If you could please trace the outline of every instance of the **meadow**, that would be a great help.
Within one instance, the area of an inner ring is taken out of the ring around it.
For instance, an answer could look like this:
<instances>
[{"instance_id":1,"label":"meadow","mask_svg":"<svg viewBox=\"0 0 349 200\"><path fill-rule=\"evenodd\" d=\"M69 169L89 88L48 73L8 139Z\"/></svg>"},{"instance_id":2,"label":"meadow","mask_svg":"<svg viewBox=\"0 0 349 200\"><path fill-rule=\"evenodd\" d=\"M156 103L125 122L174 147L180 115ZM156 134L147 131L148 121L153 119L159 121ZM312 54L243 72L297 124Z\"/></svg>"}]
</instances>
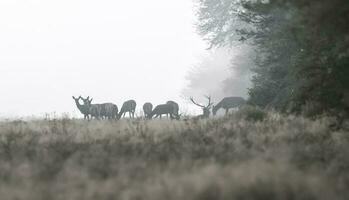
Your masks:
<instances>
[{"instance_id":1,"label":"meadow","mask_svg":"<svg viewBox=\"0 0 349 200\"><path fill-rule=\"evenodd\" d=\"M22 120L0 122L0 199L5 200L74 200L79 199L90 200L110 200L114 199L131 200L149 199L154 200L190 200L235 199L239 200L262 199L268 200L279 199L302 199L306 200L319 199L349 199L349 128L332 129L333 118L325 116L313 120L299 116L241 110L228 116L203 120L191 119L176 121L164 119L160 120L124 119L117 121L102 121L94 120L90 122L79 119L60 118L55 119L20 121Z\"/></svg>"}]
</instances>

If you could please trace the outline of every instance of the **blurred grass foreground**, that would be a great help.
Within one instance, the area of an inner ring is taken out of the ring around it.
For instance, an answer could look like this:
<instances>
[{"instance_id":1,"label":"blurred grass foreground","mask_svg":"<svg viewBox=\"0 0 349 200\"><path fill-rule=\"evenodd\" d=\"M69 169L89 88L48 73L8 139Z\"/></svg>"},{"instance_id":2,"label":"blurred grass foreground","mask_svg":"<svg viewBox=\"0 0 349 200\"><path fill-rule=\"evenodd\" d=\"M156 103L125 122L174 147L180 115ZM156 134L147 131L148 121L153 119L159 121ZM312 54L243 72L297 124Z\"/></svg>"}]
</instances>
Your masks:
<instances>
[{"instance_id":1,"label":"blurred grass foreground","mask_svg":"<svg viewBox=\"0 0 349 200\"><path fill-rule=\"evenodd\" d=\"M62 119L0 122L0 200L33 200L120 199L131 200L136 199L167 200L178 199L185 200L236 199L240 200L261 199L269 200L278 199L302 199L306 200L319 199L349 199L349 131L345 128L334 130L330 129L332 121L330 117L322 117L315 120L292 116L285 116L275 113L267 113L243 111L225 117L203 120L185 120L181 121L159 120L147 121L143 120L97 121L90 122L74 119Z\"/></svg>"}]
</instances>

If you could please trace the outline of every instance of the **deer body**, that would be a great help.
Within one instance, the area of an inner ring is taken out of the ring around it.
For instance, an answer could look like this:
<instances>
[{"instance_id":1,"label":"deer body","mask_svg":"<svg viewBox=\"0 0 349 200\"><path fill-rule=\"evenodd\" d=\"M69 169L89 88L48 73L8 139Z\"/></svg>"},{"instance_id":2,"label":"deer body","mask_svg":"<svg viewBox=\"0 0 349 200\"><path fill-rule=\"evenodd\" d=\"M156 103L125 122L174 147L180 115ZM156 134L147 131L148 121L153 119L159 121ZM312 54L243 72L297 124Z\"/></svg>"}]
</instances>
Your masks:
<instances>
[{"instance_id":1,"label":"deer body","mask_svg":"<svg viewBox=\"0 0 349 200\"><path fill-rule=\"evenodd\" d=\"M155 118L160 117L160 119L162 115L170 115L171 119L179 119L179 115L176 115L174 112L174 110L173 105L169 104L161 104L157 106L156 106L149 116L147 117L150 119L154 117L155 115Z\"/></svg>"},{"instance_id":2,"label":"deer body","mask_svg":"<svg viewBox=\"0 0 349 200\"><path fill-rule=\"evenodd\" d=\"M101 115L101 112L102 108L101 104L88 104L89 109L89 113L91 116L91 120L94 116L95 119L100 119Z\"/></svg>"},{"instance_id":3,"label":"deer body","mask_svg":"<svg viewBox=\"0 0 349 200\"><path fill-rule=\"evenodd\" d=\"M118 109L117 105L116 105L112 103L103 103L105 104L100 104L101 108L100 107L101 111L100 113L101 117L104 117L110 119L116 119L118 115Z\"/></svg>"},{"instance_id":4,"label":"deer body","mask_svg":"<svg viewBox=\"0 0 349 200\"><path fill-rule=\"evenodd\" d=\"M167 101L166 105L167 104L172 105L173 109L173 114L176 115L177 118L179 115L179 107L178 103L177 103L173 101Z\"/></svg>"},{"instance_id":5,"label":"deer body","mask_svg":"<svg viewBox=\"0 0 349 200\"><path fill-rule=\"evenodd\" d=\"M215 107L214 105L212 110L214 115L216 115L217 111L222 108L223 110L224 108L227 115L229 110L229 109L238 107L246 103L246 100L244 98L240 97L224 97Z\"/></svg>"},{"instance_id":6,"label":"deer body","mask_svg":"<svg viewBox=\"0 0 349 200\"><path fill-rule=\"evenodd\" d=\"M134 100L129 100L125 102L124 102L122 107L121 108L119 113L118 118L122 118L120 117L125 116L126 112L130 112L129 113L130 118L134 118L134 115L136 107L136 101Z\"/></svg>"},{"instance_id":7,"label":"deer body","mask_svg":"<svg viewBox=\"0 0 349 200\"><path fill-rule=\"evenodd\" d=\"M151 113L153 108L153 105L150 103L148 102L144 104L143 107L144 114L147 119L148 117Z\"/></svg>"}]
</instances>

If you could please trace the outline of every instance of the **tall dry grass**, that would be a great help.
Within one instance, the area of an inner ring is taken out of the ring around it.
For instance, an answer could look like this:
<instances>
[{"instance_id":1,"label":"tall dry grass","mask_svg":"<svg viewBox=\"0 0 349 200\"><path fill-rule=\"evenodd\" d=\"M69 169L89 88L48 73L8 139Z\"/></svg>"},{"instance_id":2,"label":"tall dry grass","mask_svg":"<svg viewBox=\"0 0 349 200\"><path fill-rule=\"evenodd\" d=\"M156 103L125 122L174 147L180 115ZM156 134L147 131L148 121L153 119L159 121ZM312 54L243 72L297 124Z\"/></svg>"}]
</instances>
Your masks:
<instances>
[{"instance_id":1,"label":"tall dry grass","mask_svg":"<svg viewBox=\"0 0 349 200\"><path fill-rule=\"evenodd\" d=\"M180 121L158 120L151 121L135 120L122 120L117 122L99 121L88 122L80 120L66 119L0 122L0 199L5 200L9 199L24 200L114 199L149 199L153 200L190 199L206 200L213 199L236 199L240 200L259 199L311 199L349 199L349 131L344 129L334 131L330 129L331 119L325 117L315 120L292 116L283 116L276 113L261 114L260 112L247 109L227 117L205 120L190 120Z\"/></svg>"}]
</instances>

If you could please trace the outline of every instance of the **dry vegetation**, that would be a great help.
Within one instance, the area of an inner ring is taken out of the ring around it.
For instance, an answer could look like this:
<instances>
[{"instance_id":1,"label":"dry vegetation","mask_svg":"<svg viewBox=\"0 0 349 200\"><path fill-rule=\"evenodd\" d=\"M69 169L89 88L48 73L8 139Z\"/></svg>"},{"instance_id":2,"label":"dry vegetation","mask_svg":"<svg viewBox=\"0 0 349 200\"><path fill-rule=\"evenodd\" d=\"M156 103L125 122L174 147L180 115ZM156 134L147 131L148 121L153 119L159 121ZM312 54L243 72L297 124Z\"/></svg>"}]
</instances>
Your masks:
<instances>
[{"instance_id":1,"label":"dry vegetation","mask_svg":"<svg viewBox=\"0 0 349 200\"><path fill-rule=\"evenodd\" d=\"M171 121L164 120L152 121L135 120L133 121L123 120L117 122L97 121L88 122L80 120L68 119L0 122L0 196L2 200L12 199L39 200L57 199L68 200L82 199L86 200L115 199L150 199L155 200L188 199L236 199L240 200L255 199L302 199L306 200L317 199L349 199L349 137L348 130L342 129L334 131L330 129L331 119L326 117L315 120L311 120L300 117L286 116L249 109L245 109L228 117L206 120Z\"/></svg>"}]
</instances>

